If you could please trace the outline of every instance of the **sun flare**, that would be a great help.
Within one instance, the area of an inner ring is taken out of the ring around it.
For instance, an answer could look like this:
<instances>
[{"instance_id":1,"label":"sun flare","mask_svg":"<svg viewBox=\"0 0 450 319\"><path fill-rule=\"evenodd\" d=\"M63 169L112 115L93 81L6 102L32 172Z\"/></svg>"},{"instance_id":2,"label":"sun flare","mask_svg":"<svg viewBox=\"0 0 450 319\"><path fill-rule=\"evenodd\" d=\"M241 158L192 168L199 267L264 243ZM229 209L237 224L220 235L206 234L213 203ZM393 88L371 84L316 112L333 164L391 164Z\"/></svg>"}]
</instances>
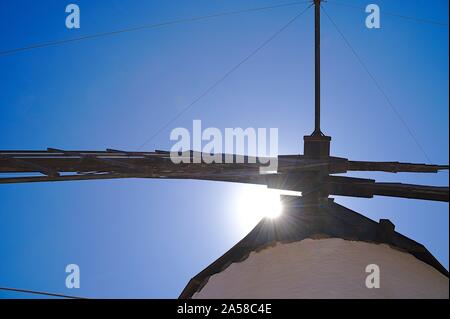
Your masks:
<instances>
[{"instance_id":1,"label":"sun flare","mask_svg":"<svg viewBox=\"0 0 450 319\"><path fill-rule=\"evenodd\" d=\"M269 218L273 219L279 217L282 212L282 205L280 199L281 192L277 190L273 190L262 186L250 186L245 186L239 193L239 199L235 202L240 224L246 229L250 229L256 225L262 218Z\"/></svg>"}]
</instances>

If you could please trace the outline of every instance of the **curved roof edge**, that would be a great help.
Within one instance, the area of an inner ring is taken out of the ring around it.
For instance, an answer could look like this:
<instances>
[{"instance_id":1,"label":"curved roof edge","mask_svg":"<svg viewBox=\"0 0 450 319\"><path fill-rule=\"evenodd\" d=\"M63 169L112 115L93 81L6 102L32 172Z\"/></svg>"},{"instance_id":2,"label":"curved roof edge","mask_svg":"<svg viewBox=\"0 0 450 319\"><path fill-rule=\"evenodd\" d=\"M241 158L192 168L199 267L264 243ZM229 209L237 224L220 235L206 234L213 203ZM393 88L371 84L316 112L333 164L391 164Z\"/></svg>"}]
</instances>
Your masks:
<instances>
[{"instance_id":1,"label":"curved roof edge","mask_svg":"<svg viewBox=\"0 0 450 319\"><path fill-rule=\"evenodd\" d=\"M299 241L309 238L336 238L382 244L387 244L394 248L407 252L431 266L447 277L449 273L429 251L421 244L395 231L395 225L387 219L381 219L379 223L336 203L332 199L328 199L318 204L311 204L304 201L301 197L289 196L282 196L284 210L283 215L276 219L263 219L250 233L218 259L190 280L180 295L180 299L189 299L206 284L211 276L220 272L227 268L230 264L243 261L249 256L251 252L261 250L278 242L285 243Z\"/></svg>"}]
</instances>

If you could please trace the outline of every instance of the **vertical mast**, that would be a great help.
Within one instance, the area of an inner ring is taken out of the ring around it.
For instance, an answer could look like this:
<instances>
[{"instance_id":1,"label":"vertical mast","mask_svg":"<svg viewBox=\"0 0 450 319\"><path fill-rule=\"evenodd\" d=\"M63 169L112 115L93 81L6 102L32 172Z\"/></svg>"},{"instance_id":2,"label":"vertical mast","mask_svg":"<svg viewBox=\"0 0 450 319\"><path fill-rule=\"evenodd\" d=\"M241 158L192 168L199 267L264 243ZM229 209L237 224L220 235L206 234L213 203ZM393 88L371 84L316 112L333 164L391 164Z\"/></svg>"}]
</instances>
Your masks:
<instances>
[{"instance_id":1,"label":"vertical mast","mask_svg":"<svg viewBox=\"0 0 450 319\"><path fill-rule=\"evenodd\" d=\"M330 145L331 137L325 135L321 132L320 123L321 119L320 106L321 108L320 97L321 93L320 86L320 62L321 58L320 49L320 8L322 0L313 0L315 8L315 84L315 123L314 132L309 136L304 136L304 156L311 158L328 158L330 153Z\"/></svg>"},{"instance_id":2,"label":"vertical mast","mask_svg":"<svg viewBox=\"0 0 450 319\"><path fill-rule=\"evenodd\" d=\"M318 136L322 135L320 127L320 8L321 0L314 0L315 10L315 127L313 135Z\"/></svg>"}]
</instances>

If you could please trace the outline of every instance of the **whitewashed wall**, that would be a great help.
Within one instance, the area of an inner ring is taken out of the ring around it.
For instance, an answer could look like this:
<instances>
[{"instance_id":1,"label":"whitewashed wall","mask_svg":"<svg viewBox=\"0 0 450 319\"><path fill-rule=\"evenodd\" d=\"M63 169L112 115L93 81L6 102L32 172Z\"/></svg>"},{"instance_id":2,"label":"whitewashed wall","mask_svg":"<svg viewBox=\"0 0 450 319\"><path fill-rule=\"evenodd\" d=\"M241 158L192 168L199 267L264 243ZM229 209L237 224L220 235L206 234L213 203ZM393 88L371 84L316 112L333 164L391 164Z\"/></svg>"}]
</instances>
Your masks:
<instances>
[{"instance_id":1,"label":"whitewashed wall","mask_svg":"<svg viewBox=\"0 0 450 319\"><path fill-rule=\"evenodd\" d=\"M409 254L392 248L387 245L383 245L332 238L315 240L308 239L297 242L285 244L278 244L258 252L252 252L248 258L241 262L232 264L222 272L210 277L208 283L192 298L449 298L449 283L448 278L440 273L432 267ZM368 275L365 271L368 264L377 264L380 269L380 288L367 289L365 282Z\"/></svg>"}]
</instances>

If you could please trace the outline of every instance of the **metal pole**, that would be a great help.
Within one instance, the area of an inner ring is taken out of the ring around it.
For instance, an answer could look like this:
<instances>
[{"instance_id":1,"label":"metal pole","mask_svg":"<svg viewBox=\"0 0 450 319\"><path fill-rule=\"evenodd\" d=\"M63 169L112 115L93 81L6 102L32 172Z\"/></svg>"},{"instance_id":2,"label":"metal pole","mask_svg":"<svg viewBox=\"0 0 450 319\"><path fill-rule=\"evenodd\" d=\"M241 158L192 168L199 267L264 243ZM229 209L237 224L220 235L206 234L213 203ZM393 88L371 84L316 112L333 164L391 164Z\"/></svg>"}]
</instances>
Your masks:
<instances>
[{"instance_id":1,"label":"metal pole","mask_svg":"<svg viewBox=\"0 0 450 319\"><path fill-rule=\"evenodd\" d=\"M321 0L314 0L315 10L315 129L313 135L322 135L320 127L320 6Z\"/></svg>"}]
</instances>

